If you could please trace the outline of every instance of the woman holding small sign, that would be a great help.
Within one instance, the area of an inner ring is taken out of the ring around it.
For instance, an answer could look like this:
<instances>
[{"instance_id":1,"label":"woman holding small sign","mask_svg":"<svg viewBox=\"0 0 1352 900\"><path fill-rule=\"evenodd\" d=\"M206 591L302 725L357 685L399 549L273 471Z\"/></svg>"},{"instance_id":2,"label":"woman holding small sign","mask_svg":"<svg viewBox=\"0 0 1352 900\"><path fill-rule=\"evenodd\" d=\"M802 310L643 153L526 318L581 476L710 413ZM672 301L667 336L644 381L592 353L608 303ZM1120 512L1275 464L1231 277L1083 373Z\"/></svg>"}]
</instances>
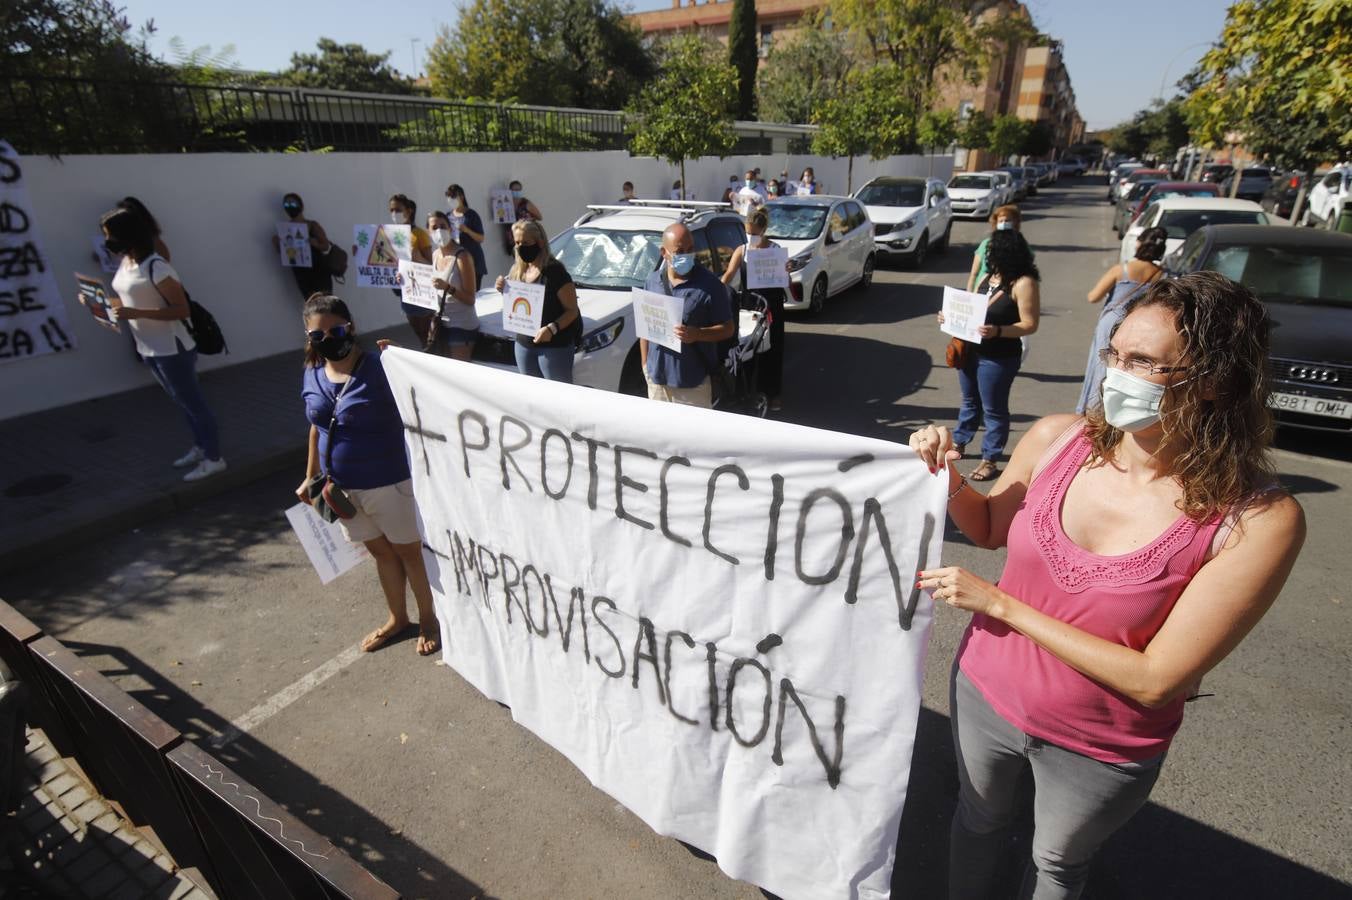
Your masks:
<instances>
[{"instance_id":1,"label":"woman holding small sign","mask_svg":"<svg viewBox=\"0 0 1352 900\"><path fill-rule=\"evenodd\" d=\"M754 291L764 297L769 306L770 324L770 349L760 357L757 373L758 389L766 395L770 411L782 410L782 381L785 331L784 316L785 290L779 287L757 287ZM750 251L765 250L780 246L767 239L766 234L769 224L769 213L762 207L750 213L745 219L746 245L735 248L721 280L727 286L738 280L740 290L747 291L746 254Z\"/></svg>"},{"instance_id":2,"label":"woman holding small sign","mask_svg":"<svg viewBox=\"0 0 1352 900\"><path fill-rule=\"evenodd\" d=\"M435 340L435 351L468 362L479 333L479 320L475 307L476 271L472 255L455 240L450 220L445 212L435 211L428 216L427 223L433 245L432 264L439 276L433 280L433 286L443 295Z\"/></svg>"},{"instance_id":3,"label":"woman holding small sign","mask_svg":"<svg viewBox=\"0 0 1352 900\"><path fill-rule=\"evenodd\" d=\"M569 273L562 263L552 257L543 227L535 220L519 220L512 225L514 264L506 277L499 276L494 287L503 295L504 307L508 302L508 281L544 285L544 297L539 330L533 335L517 333L515 352L518 371L523 374L572 384L574 358L582 324L575 286Z\"/></svg>"},{"instance_id":4,"label":"woman holding small sign","mask_svg":"<svg viewBox=\"0 0 1352 900\"><path fill-rule=\"evenodd\" d=\"M291 191L282 197L282 207L289 223L303 224L308 232L308 241L312 250L310 267L294 266L290 267L303 301L316 292L327 293L332 292L332 274L323 257L331 251L332 246L322 226L316 221L305 218L303 199L297 194ZM280 251L280 237L274 232L272 239L274 251Z\"/></svg>"},{"instance_id":5,"label":"woman holding small sign","mask_svg":"<svg viewBox=\"0 0 1352 900\"><path fill-rule=\"evenodd\" d=\"M1032 853L1019 898L1080 897L1097 847L1145 805L1184 713L1203 676L1233 651L1275 601L1295 563L1306 532L1302 509L1273 479L1267 362L1269 322L1264 306L1248 289L1216 273L1202 272L1156 283L1130 301L1103 354L1107 369L1102 400L1084 416L1056 415L1039 420L1024 436L988 496L971 489L956 468L955 438L944 427L926 426L910 437L910 447L950 486L947 513L974 545L1008 551L998 586L955 566L920 571L918 585L949 606L973 613L951 669L950 704L960 788L951 834L949 894L953 899L1012 894L999 880L1006 831L1021 815L1020 777L1030 769L1034 785Z\"/></svg>"}]
</instances>

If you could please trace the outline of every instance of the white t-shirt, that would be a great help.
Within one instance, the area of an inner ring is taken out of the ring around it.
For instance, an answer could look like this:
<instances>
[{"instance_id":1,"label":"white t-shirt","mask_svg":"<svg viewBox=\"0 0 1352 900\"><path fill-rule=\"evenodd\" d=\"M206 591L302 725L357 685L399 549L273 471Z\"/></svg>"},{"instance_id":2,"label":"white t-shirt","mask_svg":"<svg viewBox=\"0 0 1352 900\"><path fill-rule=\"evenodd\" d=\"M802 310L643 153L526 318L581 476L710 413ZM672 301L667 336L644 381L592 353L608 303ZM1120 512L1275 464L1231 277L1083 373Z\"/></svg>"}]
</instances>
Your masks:
<instances>
[{"instance_id":1,"label":"white t-shirt","mask_svg":"<svg viewBox=\"0 0 1352 900\"><path fill-rule=\"evenodd\" d=\"M158 254L152 254L139 264L126 255L112 281L112 286L124 306L139 309L165 309L170 305L156 285L170 278L178 280L178 275L170 263ZM172 356L184 350L195 350L195 344L186 327L185 320L166 320L134 318L125 320L131 327L139 353L144 356ZM155 281L150 278L152 267Z\"/></svg>"}]
</instances>

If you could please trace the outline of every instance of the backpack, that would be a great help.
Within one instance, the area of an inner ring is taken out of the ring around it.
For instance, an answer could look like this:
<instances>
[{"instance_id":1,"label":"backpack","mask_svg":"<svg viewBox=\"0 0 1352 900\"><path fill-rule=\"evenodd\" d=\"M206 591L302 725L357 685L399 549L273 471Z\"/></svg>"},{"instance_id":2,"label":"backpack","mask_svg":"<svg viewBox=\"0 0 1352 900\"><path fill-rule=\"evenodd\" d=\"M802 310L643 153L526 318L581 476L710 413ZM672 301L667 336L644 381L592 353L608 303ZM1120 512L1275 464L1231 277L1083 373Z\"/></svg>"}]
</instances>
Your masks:
<instances>
[{"instance_id":1,"label":"backpack","mask_svg":"<svg viewBox=\"0 0 1352 900\"><path fill-rule=\"evenodd\" d=\"M213 315L203 306L192 299L185 287L184 292L189 304L190 318L184 323L195 344L198 352L205 355L215 355L223 352L228 353L228 346L223 333ZM152 259L149 274L152 285L169 306L169 302L159 290L153 275L154 262Z\"/></svg>"}]
</instances>

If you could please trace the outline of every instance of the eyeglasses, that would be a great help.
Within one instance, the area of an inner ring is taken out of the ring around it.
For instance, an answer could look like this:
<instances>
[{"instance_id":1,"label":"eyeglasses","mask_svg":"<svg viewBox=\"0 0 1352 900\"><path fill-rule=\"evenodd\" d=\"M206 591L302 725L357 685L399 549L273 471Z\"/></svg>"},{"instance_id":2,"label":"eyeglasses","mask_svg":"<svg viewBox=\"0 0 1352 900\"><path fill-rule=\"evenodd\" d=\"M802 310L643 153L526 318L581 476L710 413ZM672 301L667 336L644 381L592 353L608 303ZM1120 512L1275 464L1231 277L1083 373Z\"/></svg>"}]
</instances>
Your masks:
<instances>
[{"instance_id":1,"label":"eyeglasses","mask_svg":"<svg viewBox=\"0 0 1352 900\"><path fill-rule=\"evenodd\" d=\"M1110 368L1116 368L1134 375L1141 376L1167 374L1186 371L1191 367L1185 366L1173 366L1159 365L1142 358L1124 358L1111 346L1098 351L1098 357L1101 363Z\"/></svg>"},{"instance_id":2,"label":"eyeglasses","mask_svg":"<svg viewBox=\"0 0 1352 900\"><path fill-rule=\"evenodd\" d=\"M352 332L352 327L350 323L335 325L326 332L322 330L308 330L306 334L310 342L317 343L323 340L327 337L332 337L336 339L341 339L349 336Z\"/></svg>"}]
</instances>

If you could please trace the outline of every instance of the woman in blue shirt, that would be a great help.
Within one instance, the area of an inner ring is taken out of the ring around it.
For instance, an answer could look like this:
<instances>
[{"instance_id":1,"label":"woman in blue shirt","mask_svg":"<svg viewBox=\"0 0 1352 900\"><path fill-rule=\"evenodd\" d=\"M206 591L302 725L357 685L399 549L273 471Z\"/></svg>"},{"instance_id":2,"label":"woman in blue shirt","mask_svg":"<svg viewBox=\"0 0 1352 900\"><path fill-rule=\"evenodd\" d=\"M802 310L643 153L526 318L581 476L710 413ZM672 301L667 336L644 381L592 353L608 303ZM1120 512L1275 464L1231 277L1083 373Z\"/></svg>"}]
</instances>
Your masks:
<instances>
[{"instance_id":1,"label":"woman in blue shirt","mask_svg":"<svg viewBox=\"0 0 1352 900\"><path fill-rule=\"evenodd\" d=\"M411 586L419 611L417 653L428 656L438 650L440 635L425 567L403 434L403 423L377 353L367 353L357 344L355 327L346 303L337 297L316 293L307 300L303 314L307 340L302 393L310 426L306 478L296 492L301 501L309 503L308 483L321 471L338 483L357 509L354 517L338 521L348 541L363 543L375 561L388 608L388 620L362 640L362 649L370 653L410 629L405 592Z\"/></svg>"}]
</instances>

